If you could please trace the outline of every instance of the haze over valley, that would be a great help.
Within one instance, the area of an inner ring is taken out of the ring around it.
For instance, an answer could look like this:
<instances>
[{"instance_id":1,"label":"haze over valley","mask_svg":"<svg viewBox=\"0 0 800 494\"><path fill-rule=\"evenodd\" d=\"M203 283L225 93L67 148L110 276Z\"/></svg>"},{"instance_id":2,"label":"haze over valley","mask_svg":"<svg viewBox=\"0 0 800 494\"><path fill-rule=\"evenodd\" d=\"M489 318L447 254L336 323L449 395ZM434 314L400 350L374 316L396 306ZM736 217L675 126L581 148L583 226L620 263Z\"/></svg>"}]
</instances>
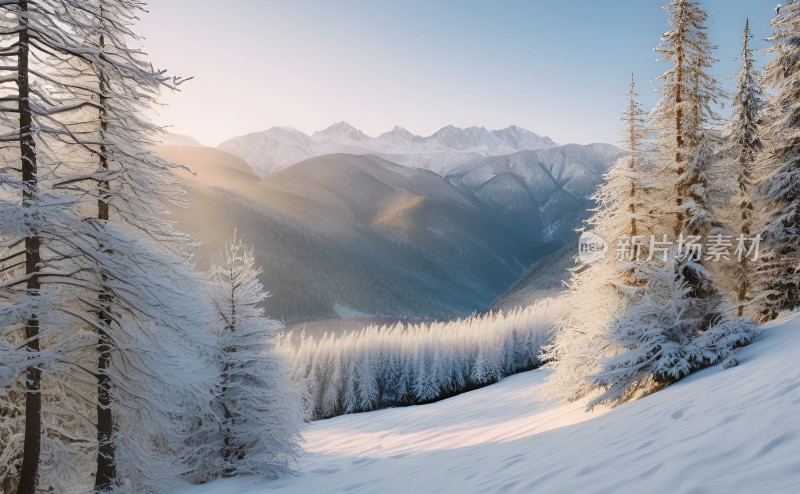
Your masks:
<instances>
[{"instance_id":1,"label":"haze over valley","mask_svg":"<svg viewBox=\"0 0 800 494\"><path fill-rule=\"evenodd\" d=\"M256 262L263 267L262 280L271 296L264 302L269 315L288 322L351 317L448 318L484 310L514 283L532 264L576 238L574 231L592 205L590 195L621 151L612 145L557 145L551 140L515 126L499 131L447 127L425 139L398 129L373 139L342 121L310 136L283 127L227 140L217 148L209 148L188 137L169 135L157 151L166 159L187 164L196 175L182 173L192 206L174 211L180 230L196 234L203 244L198 251L204 266L234 233L255 247Z\"/></svg>"}]
</instances>

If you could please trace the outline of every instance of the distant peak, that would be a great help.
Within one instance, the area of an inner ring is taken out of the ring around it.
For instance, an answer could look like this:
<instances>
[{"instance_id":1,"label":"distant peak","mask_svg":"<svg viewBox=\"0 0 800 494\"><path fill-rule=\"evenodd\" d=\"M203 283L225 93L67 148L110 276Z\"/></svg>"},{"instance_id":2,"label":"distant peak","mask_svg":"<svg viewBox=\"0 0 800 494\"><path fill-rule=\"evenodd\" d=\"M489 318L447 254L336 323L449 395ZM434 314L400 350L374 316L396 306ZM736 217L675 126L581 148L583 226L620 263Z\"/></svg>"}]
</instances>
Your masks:
<instances>
[{"instance_id":1,"label":"distant peak","mask_svg":"<svg viewBox=\"0 0 800 494\"><path fill-rule=\"evenodd\" d=\"M345 132L352 131L359 131L353 126L345 121L339 121L332 124L326 128L317 132L322 133L338 132L345 131Z\"/></svg>"},{"instance_id":2,"label":"distant peak","mask_svg":"<svg viewBox=\"0 0 800 494\"><path fill-rule=\"evenodd\" d=\"M319 137L327 138L325 137L335 137L339 138L343 137L358 141L364 141L370 138L360 130L357 129L347 122L343 121L339 121L320 131L315 132L312 136L316 138Z\"/></svg>"},{"instance_id":3,"label":"distant peak","mask_svg":"<svg viewBox=\"0 0 800 494\"><path fill-rule=\"evenodd\" d=\"M408 130L400 126L396 125L393 129L381 135L388 136L414 137L414 135Z\"/></svg>"}]
</instances>

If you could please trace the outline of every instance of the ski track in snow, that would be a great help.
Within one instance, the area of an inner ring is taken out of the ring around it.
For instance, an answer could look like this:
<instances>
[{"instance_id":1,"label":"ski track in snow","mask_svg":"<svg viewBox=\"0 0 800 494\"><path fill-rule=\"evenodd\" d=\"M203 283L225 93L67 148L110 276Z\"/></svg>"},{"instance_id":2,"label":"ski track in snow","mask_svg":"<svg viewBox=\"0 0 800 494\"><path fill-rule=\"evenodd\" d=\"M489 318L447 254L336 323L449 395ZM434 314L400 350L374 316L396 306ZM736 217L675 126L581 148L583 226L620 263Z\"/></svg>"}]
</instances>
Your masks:
<instances>
[{"instance_id":1,"label":"ski track in snow","mask_svg":"<svg viewBox=\"0 0 800 494\"><path fill-rule=\"evenodd\" d=\"M754 344L737 352L740 366L725 370L720 367L709 368L648 397L612 410L582 411L586 401L569 404L540 401L541 384L548 371L539 370L513 376L491 386L430 405L393 409L343 416L310 424L304 436L306 453L298 466L298 476L269 480L250 478L229 479L187 489L186 494L340 493L424 493L533 492L556 493L594 492L747 493L800 492L800 316L771 324Z\"/></svg>"}]
</instances>

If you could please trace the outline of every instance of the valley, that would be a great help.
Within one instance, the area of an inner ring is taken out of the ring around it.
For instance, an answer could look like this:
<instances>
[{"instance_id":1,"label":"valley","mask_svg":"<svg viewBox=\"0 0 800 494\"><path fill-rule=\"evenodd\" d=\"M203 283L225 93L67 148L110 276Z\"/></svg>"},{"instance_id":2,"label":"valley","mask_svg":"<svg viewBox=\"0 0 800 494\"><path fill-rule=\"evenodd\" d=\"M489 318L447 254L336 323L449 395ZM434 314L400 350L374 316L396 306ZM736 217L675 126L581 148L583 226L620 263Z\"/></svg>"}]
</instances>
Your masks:
<instances>
[{"instance_id":1,"label":"valley","mask_svg":"<svg viewBox=\"0 0 800 494\"><path fill-rule=\"evenodd\" d=\"M610 145L566 145L470 159L443 176L425 168L404 166L372 154L329 154L305 159L260 179L252 164L220 148L201 147L186 139L170 138L176 145L162 145L157 150L164 159L185 164L194 173L178 173L192 207L173 210L179 229L195 235L201 243L198 249L199 265L204 269L233 233L255 247L256 261L264 269L260 278L271 295L265 303L268 314L287 323L327 319L376 317L411 319L447 319L486 309L537 261L574 240L574 232L592 205L590 197L604 173L622 152Z\"/></svg>"}]
</instances>

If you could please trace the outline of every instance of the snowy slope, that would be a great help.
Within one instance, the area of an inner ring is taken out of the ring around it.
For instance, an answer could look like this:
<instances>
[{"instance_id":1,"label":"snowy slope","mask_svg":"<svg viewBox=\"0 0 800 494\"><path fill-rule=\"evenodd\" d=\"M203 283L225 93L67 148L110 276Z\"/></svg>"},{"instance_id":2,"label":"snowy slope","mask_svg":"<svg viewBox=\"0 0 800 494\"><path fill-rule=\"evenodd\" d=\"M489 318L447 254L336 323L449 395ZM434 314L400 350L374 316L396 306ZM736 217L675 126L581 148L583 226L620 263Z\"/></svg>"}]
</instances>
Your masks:
<instances>
[{"instance_id":1,"label":"snowy slope","mask_svg":"<svg viewBox=\"0 0 800 494\"><path fill-rule=\"evenodd\" d=\"M452 169L474 161L482 157L509 154L522 150L537 150L556 146L552 140L515 126L499 130L488 130L482 127L471 127L463 129L448 125L428 137L415 135L400 126L376 137L369 136L345 122L338 122L325 129L308 135L290 127L276 127L260 132L232 138L220 144L219 148L236 155L248 162L260 176L265 177L290 165L306 159L331 153L364 154L375 154L402 165L428 169L442 175L446 174Z\"/></svg>"},{"instance_id":2,"label":"snowy slope","mask_svg":"<svg viewBox=\"0 0 800 494\"><path fill-rule=\"evenodd\" d=\"M539 370L511 377L498 384L434 404L345 416L313 423L304 436L307 453L299 466L299 475L274 481L250 478L224 480L188 489L186 494L332 493L336 492L377 493L433 492L462 494L475 492L616 493L668 492L673 493L796 492L800 483L800 368L800 317L772 324L754 344L739 351L740 366L731 369L711 368L700 372L656 394L610 411L583 412L583 403L563 404L539 402L540 387L547 371Z\"/></svg>"}]
</instances>

